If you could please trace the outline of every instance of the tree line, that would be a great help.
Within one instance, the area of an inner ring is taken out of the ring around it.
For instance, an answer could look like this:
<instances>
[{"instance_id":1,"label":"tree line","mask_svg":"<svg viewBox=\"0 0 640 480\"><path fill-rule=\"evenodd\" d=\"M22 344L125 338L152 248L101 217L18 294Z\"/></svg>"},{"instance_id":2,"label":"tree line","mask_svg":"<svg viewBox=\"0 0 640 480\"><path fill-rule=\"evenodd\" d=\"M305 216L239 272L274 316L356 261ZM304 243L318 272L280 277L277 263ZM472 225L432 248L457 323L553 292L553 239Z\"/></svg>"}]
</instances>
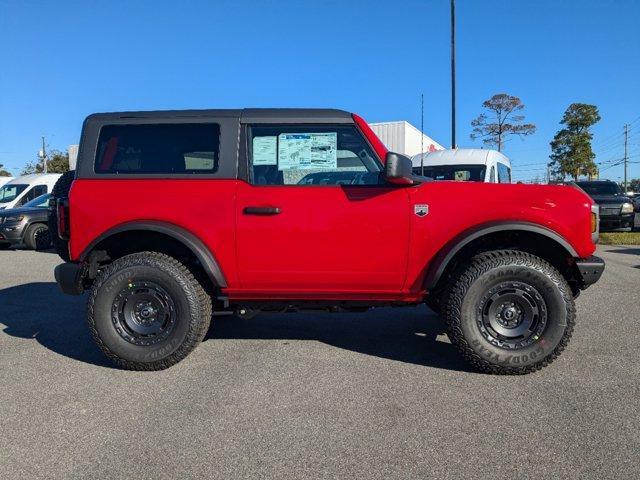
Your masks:
<instances>
[{"instance_id":1,"label":"tree line","mask_svg":"<svg viewBox=\"0 0 640 480\"><path fill-rule=\"evenodd\" d=\"M69 169L69 156L68 151L51 150L47 155L47 173L66 173ZM44 173L44 164L38 157L35 161L27 162L20 173L20 175L34 174L39 173ZM9 171L4 168L3 164L0 164L0 176L8 177L13 175Z\"/></svg>"},{"instance_id":2,"label":"tree line","mask_svg":"<svg viewBox=\"0 0 640 480\"><path fill-rule=\"evenodd\" d=\"M566 110L560 122L562 126L550 143L551 150L549 166L550 174L555 180L564 180L568 175L576 180L582 175L590 177L597 176L598 172L591 144L593 137L591 129L601 118L595 105L580 103L573 103ZM500 151L511 136L523 138L536 132L536 126L531 123L525 123L525 117L523 113L525 106L520 98L504 93L494 95L482 104L485 111L471 122L472 129L471 140L482 139L483 143Z\"/></svg>"}]
</instances>

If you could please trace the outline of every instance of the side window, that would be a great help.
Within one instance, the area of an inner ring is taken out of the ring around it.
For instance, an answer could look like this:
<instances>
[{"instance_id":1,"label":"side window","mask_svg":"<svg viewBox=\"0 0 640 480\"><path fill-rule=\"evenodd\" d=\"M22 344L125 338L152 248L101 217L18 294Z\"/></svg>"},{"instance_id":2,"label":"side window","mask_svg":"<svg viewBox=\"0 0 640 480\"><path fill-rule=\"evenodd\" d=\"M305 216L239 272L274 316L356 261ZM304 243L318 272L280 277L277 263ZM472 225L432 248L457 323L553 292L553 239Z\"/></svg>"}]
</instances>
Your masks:
<instances>
[{"instance_id":1,"label":"side window","mask_svg":"<svg viewBox=\"0 0 640 480\"><path fill-rule=\"evenodd\" d=\"M218 170L220 125L211 123L182 123L178 124L114 125L104 126L100 132L94 172L108 174L120 173L127 174L210 174Z\"/></svg>"},{"instance_id":2,"label":"side window","mask_svg":"<svg viewBox=\"0 0 640 480\"><path fill-rule=\"evenodd\" d=\"M490 171L490 177L489 182L492 183L496 183L495 168L496 167L492 165Z\"/></svg>"},{"instance_id":3,"label":"side window","mask_svg":"<svg viewBox=\"0 0 640 480\"><path fill-rule=\"evenodd\" d=\"M27 193L19 200L18 205L21 206L30 201L33 200L43 194L47 193L47 185L37 185L28 190Z\"/></svg>"},{"instance_id":4,"label":"side window","mask_svg":"<svg viewBox=\"0 0 640 480\"><path fill-rule=\"evenodd\" d=\"M511 173L510 168L506 165L502 163L498 162L498 177L499 183L511 183Z\"/></svg>"},{"instance_id":5,"label":"side window","mask_svg":"<svg viewBox=\"0 0 640 480\"><path fill-rule=\"evenodd\" d=\"M249 141L251 182L256 185L377 185L382 168L371 149L355 126L308 126L252 126L250 130Z\"/></svg>"}]
</instances>

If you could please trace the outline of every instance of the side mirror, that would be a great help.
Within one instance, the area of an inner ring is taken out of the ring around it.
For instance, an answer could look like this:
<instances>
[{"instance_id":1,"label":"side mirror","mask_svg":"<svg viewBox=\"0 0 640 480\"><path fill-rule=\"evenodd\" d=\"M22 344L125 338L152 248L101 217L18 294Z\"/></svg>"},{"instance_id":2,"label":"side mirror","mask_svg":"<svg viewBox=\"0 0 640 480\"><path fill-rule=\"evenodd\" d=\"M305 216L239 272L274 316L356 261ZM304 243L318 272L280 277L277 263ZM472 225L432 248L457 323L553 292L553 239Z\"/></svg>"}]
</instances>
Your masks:
<instances>
[{"instance_id":1,"label":"side mirror","mask_svg":"<svg viewBox=\"0 0 640 480\"><path fill-rule=\"evenodd\" d=\"M413 175L413 166L412 161L409 157L393 152L388 152L386 155L385 179L390 183L398 185L411 185L417 182Z\"/></svg>"}]
</instances>

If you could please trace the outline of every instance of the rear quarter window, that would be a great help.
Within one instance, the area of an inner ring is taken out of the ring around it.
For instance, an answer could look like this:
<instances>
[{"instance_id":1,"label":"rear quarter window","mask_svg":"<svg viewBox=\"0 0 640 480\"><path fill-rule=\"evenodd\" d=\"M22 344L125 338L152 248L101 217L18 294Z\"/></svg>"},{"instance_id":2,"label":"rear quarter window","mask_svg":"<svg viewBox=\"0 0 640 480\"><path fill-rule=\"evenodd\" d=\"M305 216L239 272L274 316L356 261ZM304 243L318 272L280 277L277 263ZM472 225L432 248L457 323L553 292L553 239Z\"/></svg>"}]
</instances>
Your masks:
<instances>
[{"instance_id":1,"label":"rear quarter window","mask_svg":"<svg viewBox=\"0 0 640 480\"><path fill-rule=\"evenodd\" d=\"M95 162L95 172L99 174L212 174L218 170L220 137L220 125L215 123L182 123L176 124L112 125L103 126L100 131Z\"/></svg>"}]
</instances>

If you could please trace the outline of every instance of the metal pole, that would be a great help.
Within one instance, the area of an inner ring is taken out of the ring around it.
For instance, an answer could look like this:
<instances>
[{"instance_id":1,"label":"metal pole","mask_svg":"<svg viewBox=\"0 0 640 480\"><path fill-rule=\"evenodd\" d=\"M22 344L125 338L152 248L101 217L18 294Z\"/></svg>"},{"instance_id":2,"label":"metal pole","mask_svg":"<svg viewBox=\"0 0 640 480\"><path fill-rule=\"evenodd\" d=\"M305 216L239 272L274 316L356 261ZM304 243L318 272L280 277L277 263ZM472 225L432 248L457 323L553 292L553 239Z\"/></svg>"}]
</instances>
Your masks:
<instances>
[{"instance_id":1,"label":"metal pole","mask_svg":"<svg viewBox=\"0 0 640 480\"><path fill-rule=\"evenodd\" d=\"M424 94L421 94L421 165L420 163L421 169L421 175L424 176Z\"/></svg>"},{"instance_id":2,"label":"metal pole","mask_svg":"<svg viewBox=\"0 0 640 480\"><path fill-rule=\"evenodd\" d=\"M453 148L456 148L456 106L455 63L455 0L450 0L451 16L451 90L451 99L452 103L451 106L452 110L451 121L452 139L451 143Z\"/></svg>"},{"instance_id":3,"label":"metal pole","mask_svg":"<svg viewBox=\"0 0 640 480\"><path fill-rule=\"evenodd\" d=\"M627 170L628 160L627 151L628 129L628 124L625 124L624 129L624 190L625 194L628 190L627 177Z\"/></svg>"}]
</instances>

